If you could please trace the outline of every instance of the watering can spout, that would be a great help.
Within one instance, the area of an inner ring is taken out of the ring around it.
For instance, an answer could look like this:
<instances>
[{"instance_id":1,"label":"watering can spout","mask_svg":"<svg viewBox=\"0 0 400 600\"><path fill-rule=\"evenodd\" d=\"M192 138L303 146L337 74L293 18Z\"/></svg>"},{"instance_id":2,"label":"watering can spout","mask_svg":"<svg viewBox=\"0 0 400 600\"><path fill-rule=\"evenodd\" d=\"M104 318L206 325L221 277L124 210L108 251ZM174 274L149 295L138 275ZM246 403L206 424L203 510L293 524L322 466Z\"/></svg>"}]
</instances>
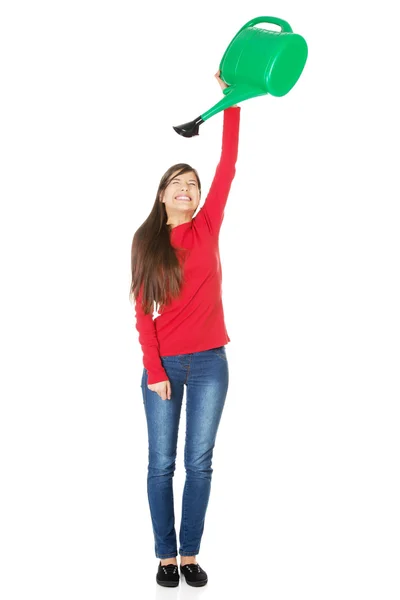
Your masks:
<instances>
[{"instance_id":1,"label":"watering can spout","mask_svg":"<svg viewBox=\"0 0 400 600\"><path fill-rule=\"evenodd\" d=\"M199 134L199 127L207 119L221 111L234 105L243 100L248 98L266 94L264 90L253 87L247 84L235 84L223 90L225 97L207 111L194 120L184 124L172 127L176 132L185 137L191 137Z\"/></svg>"}]
</instances>

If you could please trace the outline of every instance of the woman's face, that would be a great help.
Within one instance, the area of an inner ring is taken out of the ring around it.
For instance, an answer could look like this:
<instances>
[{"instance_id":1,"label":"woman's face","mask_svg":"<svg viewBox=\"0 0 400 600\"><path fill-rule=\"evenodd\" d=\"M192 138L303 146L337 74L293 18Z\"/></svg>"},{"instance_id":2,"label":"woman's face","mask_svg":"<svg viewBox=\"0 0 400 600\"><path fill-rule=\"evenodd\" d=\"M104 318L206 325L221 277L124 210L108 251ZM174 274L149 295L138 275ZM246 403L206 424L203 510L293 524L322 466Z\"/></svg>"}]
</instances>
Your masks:
<instances>
[{"instance_id":1,"label":"woman's face","mask_svg":"<svg viewBox=\"0 0 400 600\"><path fill-rule=\"evenodd\" d=\"M174 173L172 178L170 178L170 182L163 192L161 200L165 203L167 213L170 218L184 214L189 215L193 215L199 204L200 200L200 193L196 177L193 171L178 175L179 170Z\"/></svg>"}]
</instances>

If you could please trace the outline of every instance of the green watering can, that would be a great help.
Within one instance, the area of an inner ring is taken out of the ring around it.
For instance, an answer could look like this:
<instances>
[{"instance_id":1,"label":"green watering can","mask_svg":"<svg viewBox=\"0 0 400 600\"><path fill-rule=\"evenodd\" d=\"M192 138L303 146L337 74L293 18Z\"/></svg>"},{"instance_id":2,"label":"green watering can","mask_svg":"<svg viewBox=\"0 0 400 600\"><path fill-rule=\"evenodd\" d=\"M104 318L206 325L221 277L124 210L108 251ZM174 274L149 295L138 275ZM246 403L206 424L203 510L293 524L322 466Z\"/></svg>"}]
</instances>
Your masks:
<instances>
[{"instance_id":1,"label":"green watering can","mask_svg":"<svg viewBox=\"0 0 400 600\"><path fill-rule=\"evenodd\" d=\"M303 37L293 32L289 24L284 20L273 17L261 16L251 20L242 27L231 41L224 54L220 63L220 77L230 86L223 90L225 97L207 111L191 122L172 127L176 132L185 137L191 137L198 134L199 126L206 120L215 114L241 101L258 96L268 94L279 97L288 93L298 80L303 70L307 58L308 50L307 45ZM275 24L281 27L281 31L275 31L254 27L257 23L268 23Z\"/></svg>"}]
</instances>

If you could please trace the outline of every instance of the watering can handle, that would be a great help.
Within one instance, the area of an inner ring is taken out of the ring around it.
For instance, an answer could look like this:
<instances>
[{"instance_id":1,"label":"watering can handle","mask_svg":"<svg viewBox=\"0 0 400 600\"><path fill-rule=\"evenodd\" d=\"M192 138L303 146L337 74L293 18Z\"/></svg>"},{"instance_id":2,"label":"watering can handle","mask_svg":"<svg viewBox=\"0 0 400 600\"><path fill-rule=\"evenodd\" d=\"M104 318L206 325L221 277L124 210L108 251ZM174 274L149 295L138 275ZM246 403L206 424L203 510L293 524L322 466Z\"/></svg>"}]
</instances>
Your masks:
<instances>
[{"instance_id":1,"label":"watering can handle","mask_svg":"<svg viewBox=\"0 0 400 600\"><path fill-rule=\"evenodd\" d=\"M240 29L238 33L239 33L244 29L252 26L259 23L268 23L275 24L281 27L283 32L288 33L292 33L293 31L289 23L281 19L274 17L263 16L252 19L248 22Z\"/></svg>"},{"instance_id":2,"label":"watering can handle","mask_svg":"<svg viewBox=\"0 0 400 600\"><path fill-rule=\"evenodd\" d=\"M250 20L244 25L241 28L236 34L226 49L222 58L220 62L220 69L223 64L225 57L229 50L232 45L241 32L245 29L259 23L270 23L278 25L282 28L282 32L287 33L292 33L293 31L289 23L281 19L274 17L265 16L261 16Z\"/></svg>"}]
</instances>

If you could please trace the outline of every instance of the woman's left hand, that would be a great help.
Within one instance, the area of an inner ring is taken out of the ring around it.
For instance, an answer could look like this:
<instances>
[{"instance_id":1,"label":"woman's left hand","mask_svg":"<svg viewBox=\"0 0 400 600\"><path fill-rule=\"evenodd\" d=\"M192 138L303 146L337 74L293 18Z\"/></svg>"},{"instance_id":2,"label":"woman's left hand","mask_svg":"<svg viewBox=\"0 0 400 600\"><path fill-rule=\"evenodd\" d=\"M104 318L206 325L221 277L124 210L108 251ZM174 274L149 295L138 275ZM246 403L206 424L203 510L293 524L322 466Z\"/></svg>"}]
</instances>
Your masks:
<instances>
[{"instance_id":1,"label":"woman's left hand","mask_svg":"<svg viewBox=\"0 0 400 600\"><path fill-rule=\"evenodd\" d=\"M225 88L229 87L220 77L220 68L215 75L216 78L222 90L227 89ZM234 105L231 106L233 107L237 107L238 105L236 104Z\"/></svg>"}]
</instances>

